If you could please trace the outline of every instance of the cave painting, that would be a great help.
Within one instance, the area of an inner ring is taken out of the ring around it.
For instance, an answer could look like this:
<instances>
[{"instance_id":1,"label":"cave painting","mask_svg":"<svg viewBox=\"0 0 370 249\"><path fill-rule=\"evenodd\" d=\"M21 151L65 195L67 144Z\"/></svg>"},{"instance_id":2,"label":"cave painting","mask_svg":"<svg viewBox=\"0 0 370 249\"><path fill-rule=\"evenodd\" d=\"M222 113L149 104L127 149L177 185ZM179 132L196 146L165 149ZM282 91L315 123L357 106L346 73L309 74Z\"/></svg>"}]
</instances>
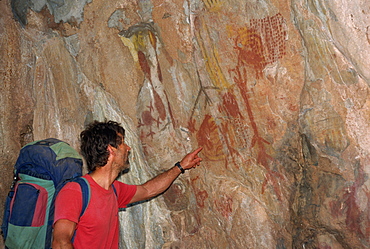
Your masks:
<instances>
[{"instance_id":1,"label":"cave painting","mask_svg":"<svg viewBox=\"0 0 370 249\"><path fill-rule=\"evenodd\" d=\"M262 71L267 65L275 62L282 58L286 53L286 39L287 33L284 19L280 13L261 19L251 19L248 26L240 28L235 31L233 27L229 27L230 32L236 34L235 45L235 49L238 50L238 64L242 64L254 68L256 75L258 78L262 76Z\"/></svg>"},{"instance_id":2,"label":"cave painting","mask_svg":"<svg viewBox=\"0 0 370 249\"><path fill-rule=\"evenodd\" d=\"M197 176L191 180L191 184L195 194L197 206L203 208L205 207L205 203L206 199L208 199L209 196L207 191L206 190L202 190L197 187L196 183L199 179L199 176Z\"/></svg>"},{"instance_id":3,"label":"cave painting","mask_svg":"<svg viewBox=\"0 0 370 249\"><path fill-rule=\"evenodd\" d=\"M207 159L212 161L223 160L225 159L225 154L223 150L223 144L220 138L219 129L212 116L207 114L204 119L200 127L199 126L199 131L197 134L197 139L199 144L203 147L203 151L202 153L206 155Z\"/></svg>"},{"instance_id":4,"label":"cave painting","mask_svg":"<svg viewBox=\"0 0 370 249\"><path fill-rule=\"evenodd\" d=\"M217 200L214 200L214 203L217 210L223 217L228 219L232 214L233 210L233 198L227 195L222 195L219 197L215 199Z\"/></svg>"},{"instance_id":5,"label":"cave painting","mask_svg":"<svg viewBox=\"0 0 370 249\"><path fill-rule=\"evenodd\" d=\"M141 90L146 89L148 91L142 94L146 96L139 97L139 102L143 105L140 109L138 127L141 132L140 137L145 140L148 136L152 139L160 129L167 125L169 119L171 124L172 125L176 125L166 93L163 87L163 79L157 52L157 37L156 32L152 24L146 23L140 23L120 32L120 37L123 43L129 48L134 60L137 62L139 67L144 75L144 85Z\"/></svg>"},{"instance_id":6,"label":"cave painting","mask_svg":"<svg viewBox=\"0 0 370 249\"><path fill-rule=\"evenodd\" d=\"M219 66L220 60L217 49L213 46L207 50L204 41L210 42L209 33L202 20L197 20L197 28L201 29L197 36L203 56L205 60L207 72L222 101L218 104L219 117L214 117L210 114L206 114L197 131L196 136L199 145L205 148L203 155L209 160L224 160L227 168L230 163L237 168L241 167L240 161L236 163L236 158L242 159L244 165L248 165L247 161L239 151L248 148L255 151L257 163L266 169L265 180L262 186L262 194L267 186L271 187L279 200L281 200L281 192L278 180L283 177L280 173L270 169L275 160L268 152L269 142L260 134L251 102L251 92L248 86L250 79L256 81L261 79L263 70L267 65L275 62L283 57L286 53L286 34L284 17L280 13L261 19L252 19L246 27L235 28L229 27L234 43L234 49L237 59L236 67L228 71L233 82L227 82ZM195 120L192 116L189 121L189 130L196 131ZM251 72L256 72L252 76Z\"/></svg>"},{"instance_id":7,"label":"cave painting","mask_svg":"<svg viewBox=\"0 0 370 249\"><path fill-rule=\"evenodd\" d=\"M361 210L358 199L361 194L359 194L365 183L366 174L361 166L358 163L357 167L358 173L356 178L352 185L343 188L343 197L337 198L329 203L330 210L333 217L345 217L345 223L348 229L348 230L352 231L357 234L360 238L365 239L368 241L370 240L370 220L369 216L363 216L370 211L370 193L363 191L367 198L366 210ZM366 226L363 225L366 224Z\"/></svg>"},{"instance_id":8,"label":"cave painting","mask_svg":"<svg viewBox=\"0 0 370 249\"><path fill-rule=\"evenodd\" d=\"M277 172L272 170L271 166L274 161L267 148L269 142L260 134L251 102L251 93L248 87L248 80L252 79L257 80L261 79L263 69L269 64L275 62L284 56L286 47L285 43L286 35L284 20L281 13L261 19L251 19L246 27L228 27L231 38L234 42L234 50L236 61L235 68L228 70L230 81L225 76L220 63L221 60L217 46L206 46L213 43L209 28L201 18L197 18L193 21L197 30L196 35L201 54L204 58L205 68L213 85L205 87L200 82L200 88L196 103L202 93L205 96L207 103L211 105L211 98L207 96L207 91L215 91L221 100L216 107L221 115L217 116L212 113L205 114L197 130L197 121L194 117L194 111L189 120L188 130L195 133L199 145L204 147L203 154L206 159L214 161L224 161L226 168L230 166L238 168L244 165L249 165L248 160L241 150L252 149L256 155L257 163L266 169L265 180L262 186L262 193L267 186L271 186L278 199L282 198L278 180L282 176ZM162 75L157 53L157 36L155 30L151 24L139 24L131 27L127 30L120 33L122 41L130 50L144 75L145 80L143 89L147 91L143 99L139 96L139 101L142 105L139 111L139 127L141 139L145 141L147 137L151 139L170 122L172 127L176 125L166 93L163 87Z\"/></svg>"}]
</instances>

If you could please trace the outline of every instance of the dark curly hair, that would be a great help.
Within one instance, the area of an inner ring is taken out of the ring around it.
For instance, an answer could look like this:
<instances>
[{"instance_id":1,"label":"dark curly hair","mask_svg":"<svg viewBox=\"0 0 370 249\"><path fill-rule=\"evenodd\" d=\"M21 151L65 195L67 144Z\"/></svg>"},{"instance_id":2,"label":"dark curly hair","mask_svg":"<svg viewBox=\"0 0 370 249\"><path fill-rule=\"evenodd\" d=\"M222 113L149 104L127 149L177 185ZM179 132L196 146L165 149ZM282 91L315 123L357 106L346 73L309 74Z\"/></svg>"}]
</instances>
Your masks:
<instances>
[{"instance_id":1,"label":"dark curly hair","mask_svg":"<svg viewBox=\"0 0 370 249\"><path fill-rule=\"evenodd\" d=\"M90 172L94 171L98 167L102 167L107 163L109 155L108 144L116 148L122 143L125 135L125 131L123 127L118 123L113 121L107 121L103 122L95 121L88 125L85 130L81 132L80 136L81 146L80 148L82 156L86 159L87 167ZM120 133L123 137L119 136Z\"/></svg>"}]
</instances>

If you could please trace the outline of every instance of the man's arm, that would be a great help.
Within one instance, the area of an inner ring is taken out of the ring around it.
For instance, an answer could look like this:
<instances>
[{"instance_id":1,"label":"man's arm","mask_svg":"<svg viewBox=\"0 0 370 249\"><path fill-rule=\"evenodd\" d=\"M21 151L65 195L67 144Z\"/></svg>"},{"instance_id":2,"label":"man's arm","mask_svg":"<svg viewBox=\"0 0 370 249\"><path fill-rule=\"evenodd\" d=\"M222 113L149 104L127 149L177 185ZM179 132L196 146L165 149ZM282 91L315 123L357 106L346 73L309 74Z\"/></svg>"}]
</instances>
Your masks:
<instances>
[{"instance_id":1,"label":"man's arm","mask_svg":"<svg viewBox=\"0 0 370 249\"><path fill-rule=\"evenodd\" d=\"M137 190L130 203L136 202L149 199L158 195L162 193L167 190L176 178L180 175L181 171L179 167L175 166L170 169L166 171L145 183L141 185L137 186ZM180 164L183 169L186 170L194 168L199 165L202 160L197 154L203 149L201 147L188 154L181 160Z\"/></svg>"},{"instance_id":2,"label":"man's arm","mask_svg":"<svg viewBox=\"0 0 370 249\"><path fill-rule=\"evenodd\" d=\"M75 230L76 224L77 223L64 219L59 219L54 225L53 237L52 248L55 249L73 249L73 246L71 240Z\"/></svg>"}]
</instances>

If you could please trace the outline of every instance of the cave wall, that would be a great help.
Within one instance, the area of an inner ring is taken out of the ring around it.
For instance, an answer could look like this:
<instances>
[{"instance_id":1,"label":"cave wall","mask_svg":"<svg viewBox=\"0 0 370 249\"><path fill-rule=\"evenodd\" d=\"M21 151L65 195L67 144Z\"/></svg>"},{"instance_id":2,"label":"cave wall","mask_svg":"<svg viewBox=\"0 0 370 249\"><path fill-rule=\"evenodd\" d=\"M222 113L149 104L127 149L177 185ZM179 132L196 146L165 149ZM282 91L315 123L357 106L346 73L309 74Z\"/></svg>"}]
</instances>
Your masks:
<instances>
[{"instance_id":1,"label":"cave wall","mask_svg":"<svg viewBox=\"0 0 370 249\"><path fill-rule=\"evenodd\" d=\"M130 173L120 179L127 183L140 184L170 167L185 154L198 146L202 146L202 166L179 177L163 196L121 212L121 248L366 248L370 247L369 132L370 34L370 3L364 1L256 0L122 1L100 1L2 0L0 4L0 71L1 75L0 106L0 179L1 211L12 177L12 168L21 147L28 142L49 137L63 139L78 149L78 133L92 120L112 119L121 123L127 131L127 142L132 149Z\"/></svg>"}]
</instances>

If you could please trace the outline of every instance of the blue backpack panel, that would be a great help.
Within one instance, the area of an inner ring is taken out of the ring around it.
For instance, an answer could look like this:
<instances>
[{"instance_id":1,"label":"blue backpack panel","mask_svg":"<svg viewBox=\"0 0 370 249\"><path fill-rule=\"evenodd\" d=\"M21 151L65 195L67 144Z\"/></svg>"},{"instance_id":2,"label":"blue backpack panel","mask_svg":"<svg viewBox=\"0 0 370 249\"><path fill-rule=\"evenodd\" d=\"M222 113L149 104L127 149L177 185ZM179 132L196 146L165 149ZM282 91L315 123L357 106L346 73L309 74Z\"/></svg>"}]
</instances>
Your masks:
<instances>
[{"instance_id":1,"label":"blue backpack panel","mask_svg":"<svg viewBox=\"0 0 370 249\"><path fill-rule=\"evenodd\" d=\"M80 178L75 178L82 175L82 158L75 150L66 143L57 139L51 138L26 144L21 150L15 165L15 175L13 184L6 200L3 222L1 228L5 241L6 248L13 249L32 249L51 248L52 236L52 227L54 220L54 203L56 195L66 182L72 179L80 184L83 192L89 193L88 186L81 184ZM89 194L83 198L89 200Z\"/></svg>"}]
</instances>

